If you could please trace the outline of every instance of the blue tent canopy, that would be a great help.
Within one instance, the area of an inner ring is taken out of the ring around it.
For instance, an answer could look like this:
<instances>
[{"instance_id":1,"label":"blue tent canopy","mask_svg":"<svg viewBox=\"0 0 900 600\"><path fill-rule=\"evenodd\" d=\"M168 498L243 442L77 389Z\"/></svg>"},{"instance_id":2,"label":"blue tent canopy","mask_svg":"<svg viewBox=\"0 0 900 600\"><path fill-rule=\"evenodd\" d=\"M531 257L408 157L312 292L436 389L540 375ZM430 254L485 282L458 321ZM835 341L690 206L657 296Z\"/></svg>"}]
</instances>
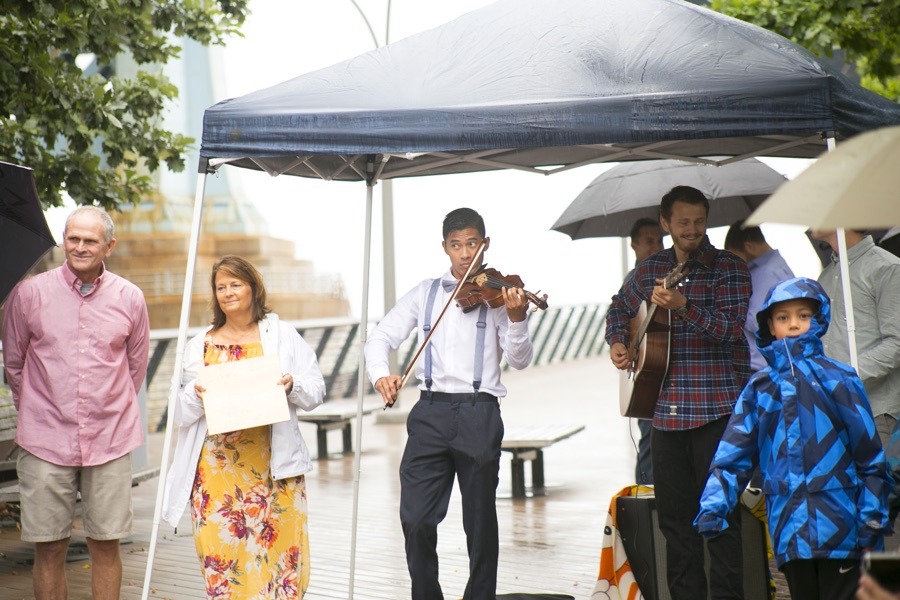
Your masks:
<instances>
[{"instance_id":1,"label":"blue tent canopy","mask_svg":"<svg viewBox=\"0 0 900 600\"><path fill-rule=\"evenodd\" d=\"M680 0L502 0L446 24L344 62L244 96L223 101L205 111L201 152L201 169L221 158L243 167L302 176L350 180L365 179L365 155L379 155L373 165L377 178L515 168L545 172L595 162L718 155L814 157L825 151L825 134L841 140L871 129L900 123L900 105L858 86L799 46L766 30Z\"/></svg>"}]
</instances>

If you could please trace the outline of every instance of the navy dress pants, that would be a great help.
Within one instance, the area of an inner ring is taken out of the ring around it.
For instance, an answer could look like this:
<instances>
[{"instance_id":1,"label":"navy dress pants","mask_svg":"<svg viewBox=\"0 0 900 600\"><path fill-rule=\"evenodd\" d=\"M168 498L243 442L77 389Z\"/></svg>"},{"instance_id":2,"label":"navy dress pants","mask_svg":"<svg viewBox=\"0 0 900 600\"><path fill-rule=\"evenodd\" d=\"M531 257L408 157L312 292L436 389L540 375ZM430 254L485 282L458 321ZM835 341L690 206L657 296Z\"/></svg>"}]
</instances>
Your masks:
<instances>
[{"instance_id":1,"label":"navy dress pants","mask_svg":"<svg viewBox=\"0 0 900 600\"><path fill-rule=\"evenodd\" d=\"M410 412L407 422L408 439L400 466L401 495L400 517L405 539L413 600L439 600L444 598L439 581L437 547L437 527L446 515L455 476L461 492L463 521L469 557L469 580L464 593L464 600L495 600L499 546L496 501L503 428L498 401L488 394L432 394L424 393Z\"/></svg>"},{"instance_id":2,"label":"navy dress pants","mask_svg":"<svg viewBox=\"0 0 900 600\"><path fill-rule=\"evenodd\" d=\"M705 571L703 539L693 526L693 521L699 511L699 503L708 475L708 471L728 419L724 417L694 429L674 431L665 431L653 428L651 445L656 503L660 529L666 540L667 581L672 600L702 600L710 596L713 600L743 600L743 567L739 507L727 517L729 527L719 535L706 541L710 560L710 578L708 587Z\"/></svg>"}]
</instances>

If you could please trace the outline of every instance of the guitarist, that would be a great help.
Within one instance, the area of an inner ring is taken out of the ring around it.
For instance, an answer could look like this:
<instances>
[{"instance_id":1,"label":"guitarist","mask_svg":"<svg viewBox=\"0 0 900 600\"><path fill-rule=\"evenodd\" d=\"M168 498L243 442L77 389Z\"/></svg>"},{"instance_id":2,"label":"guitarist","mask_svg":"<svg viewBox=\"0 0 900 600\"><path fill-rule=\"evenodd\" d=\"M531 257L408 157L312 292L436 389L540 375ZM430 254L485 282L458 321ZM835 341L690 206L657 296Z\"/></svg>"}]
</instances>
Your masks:
<instances>
[{"instance_id":1,"label":"guitarist","mask_svg":"<svg viewBox=\"0 0 900 600\"><path fill-rule=\"evenodd\" d=\"M672 600L694 600L707 598L707 582L704 567L703 541L692 525L712 459L738 395L749 376L749 351L743 332L751 286L748 268L736 255L714 248L706 236L709 202L698 189L679 185L663 196L660 205L660 223L674 245L644 260L612 301L607 320L606 336L613 364L621 370L630 367L627 347L630 321L645 301L671 311L672 323L669 367L654 414L651 448L659 526L666 540L667 580ZM735 510L724 535L709 542L711 594L714 599L743 599L742 559L739 516ZM667 289L660 285L664 277L684 261L688 274L675 288Z\"/></svg>"}]
</instances>

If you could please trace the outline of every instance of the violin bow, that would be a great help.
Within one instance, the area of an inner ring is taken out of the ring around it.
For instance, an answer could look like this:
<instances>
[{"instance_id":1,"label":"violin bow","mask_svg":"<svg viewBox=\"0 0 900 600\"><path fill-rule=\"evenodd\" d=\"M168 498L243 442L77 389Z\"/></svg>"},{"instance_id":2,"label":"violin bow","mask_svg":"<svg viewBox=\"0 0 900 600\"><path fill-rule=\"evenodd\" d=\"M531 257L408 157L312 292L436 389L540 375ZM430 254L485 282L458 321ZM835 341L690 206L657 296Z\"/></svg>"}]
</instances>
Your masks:
<instances>
[{"instance_id":1,"label":"violin bow","mask_svg":"<svg viewBox=\"0 0 900 600\"><path fill-rule=\"evenodd\" d=\"M410 362L397 389L402 389L406 383L413 368L417 362L422 352L426 347L449 306L455 299L461 287L469 278L473 269L478 262L483 252L485 244L485 240L483 239L464 276L460 278L451 295L428 334Z\"/></svg>"}]
</instances>

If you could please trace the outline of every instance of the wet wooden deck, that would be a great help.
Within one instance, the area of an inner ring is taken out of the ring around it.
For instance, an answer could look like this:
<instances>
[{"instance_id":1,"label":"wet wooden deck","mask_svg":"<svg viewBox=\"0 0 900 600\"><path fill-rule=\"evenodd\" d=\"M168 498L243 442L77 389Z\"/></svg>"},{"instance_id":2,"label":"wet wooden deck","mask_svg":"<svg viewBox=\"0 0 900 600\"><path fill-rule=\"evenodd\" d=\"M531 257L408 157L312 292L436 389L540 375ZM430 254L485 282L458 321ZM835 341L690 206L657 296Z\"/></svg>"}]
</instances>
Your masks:
<instances>
[{"instance_id":1,"label":"wet wooden deck","mask_svg":"<svg viewBox=\"0 0 900 600\"><path fill-rule=\"evenodd\" d=\"M545 473L549 491L547 496L522 499L497 499L501 542L498 593L548 591L587 599L596 579L602 531L611 495L633 481L634 447L626 420L618 416L617 377L606 356L510 373L504 375L510 393L501 406L507 426L546 424L584 424L585 430L544 450ZM408 579L398 515L399 485L397 471L406 436L404 424L376 423L377 414L364 418L354 598L378 600L408 598ZM351 530L354 469L352 456L319 461L307 479L309 501L312 577L306 600L349 599ZM166 525L161 526L154 568L150 598L205 598L187 516L176 534ZM158 479L153 479L134 487L135 533L123 543L124 580L122 598L141 598ZM455 491L448 516L439 530L440 579L447 599L461 597L467 578L467 560L458 495ZM11 521L5 521L0 536L0 599L31 598L31 545L21 542ZM90 564L77 529L67 566L70 599L90 598ZM510 455L503 452L499 495L508 495L511 488ZM306 422L300 426L311 448L315 446L315 426ZM154 435L151 446L151 459L157 462L162 440ZM400 403L412 403L416 392L407 390Z\"/></svg>"}]
</instances>

